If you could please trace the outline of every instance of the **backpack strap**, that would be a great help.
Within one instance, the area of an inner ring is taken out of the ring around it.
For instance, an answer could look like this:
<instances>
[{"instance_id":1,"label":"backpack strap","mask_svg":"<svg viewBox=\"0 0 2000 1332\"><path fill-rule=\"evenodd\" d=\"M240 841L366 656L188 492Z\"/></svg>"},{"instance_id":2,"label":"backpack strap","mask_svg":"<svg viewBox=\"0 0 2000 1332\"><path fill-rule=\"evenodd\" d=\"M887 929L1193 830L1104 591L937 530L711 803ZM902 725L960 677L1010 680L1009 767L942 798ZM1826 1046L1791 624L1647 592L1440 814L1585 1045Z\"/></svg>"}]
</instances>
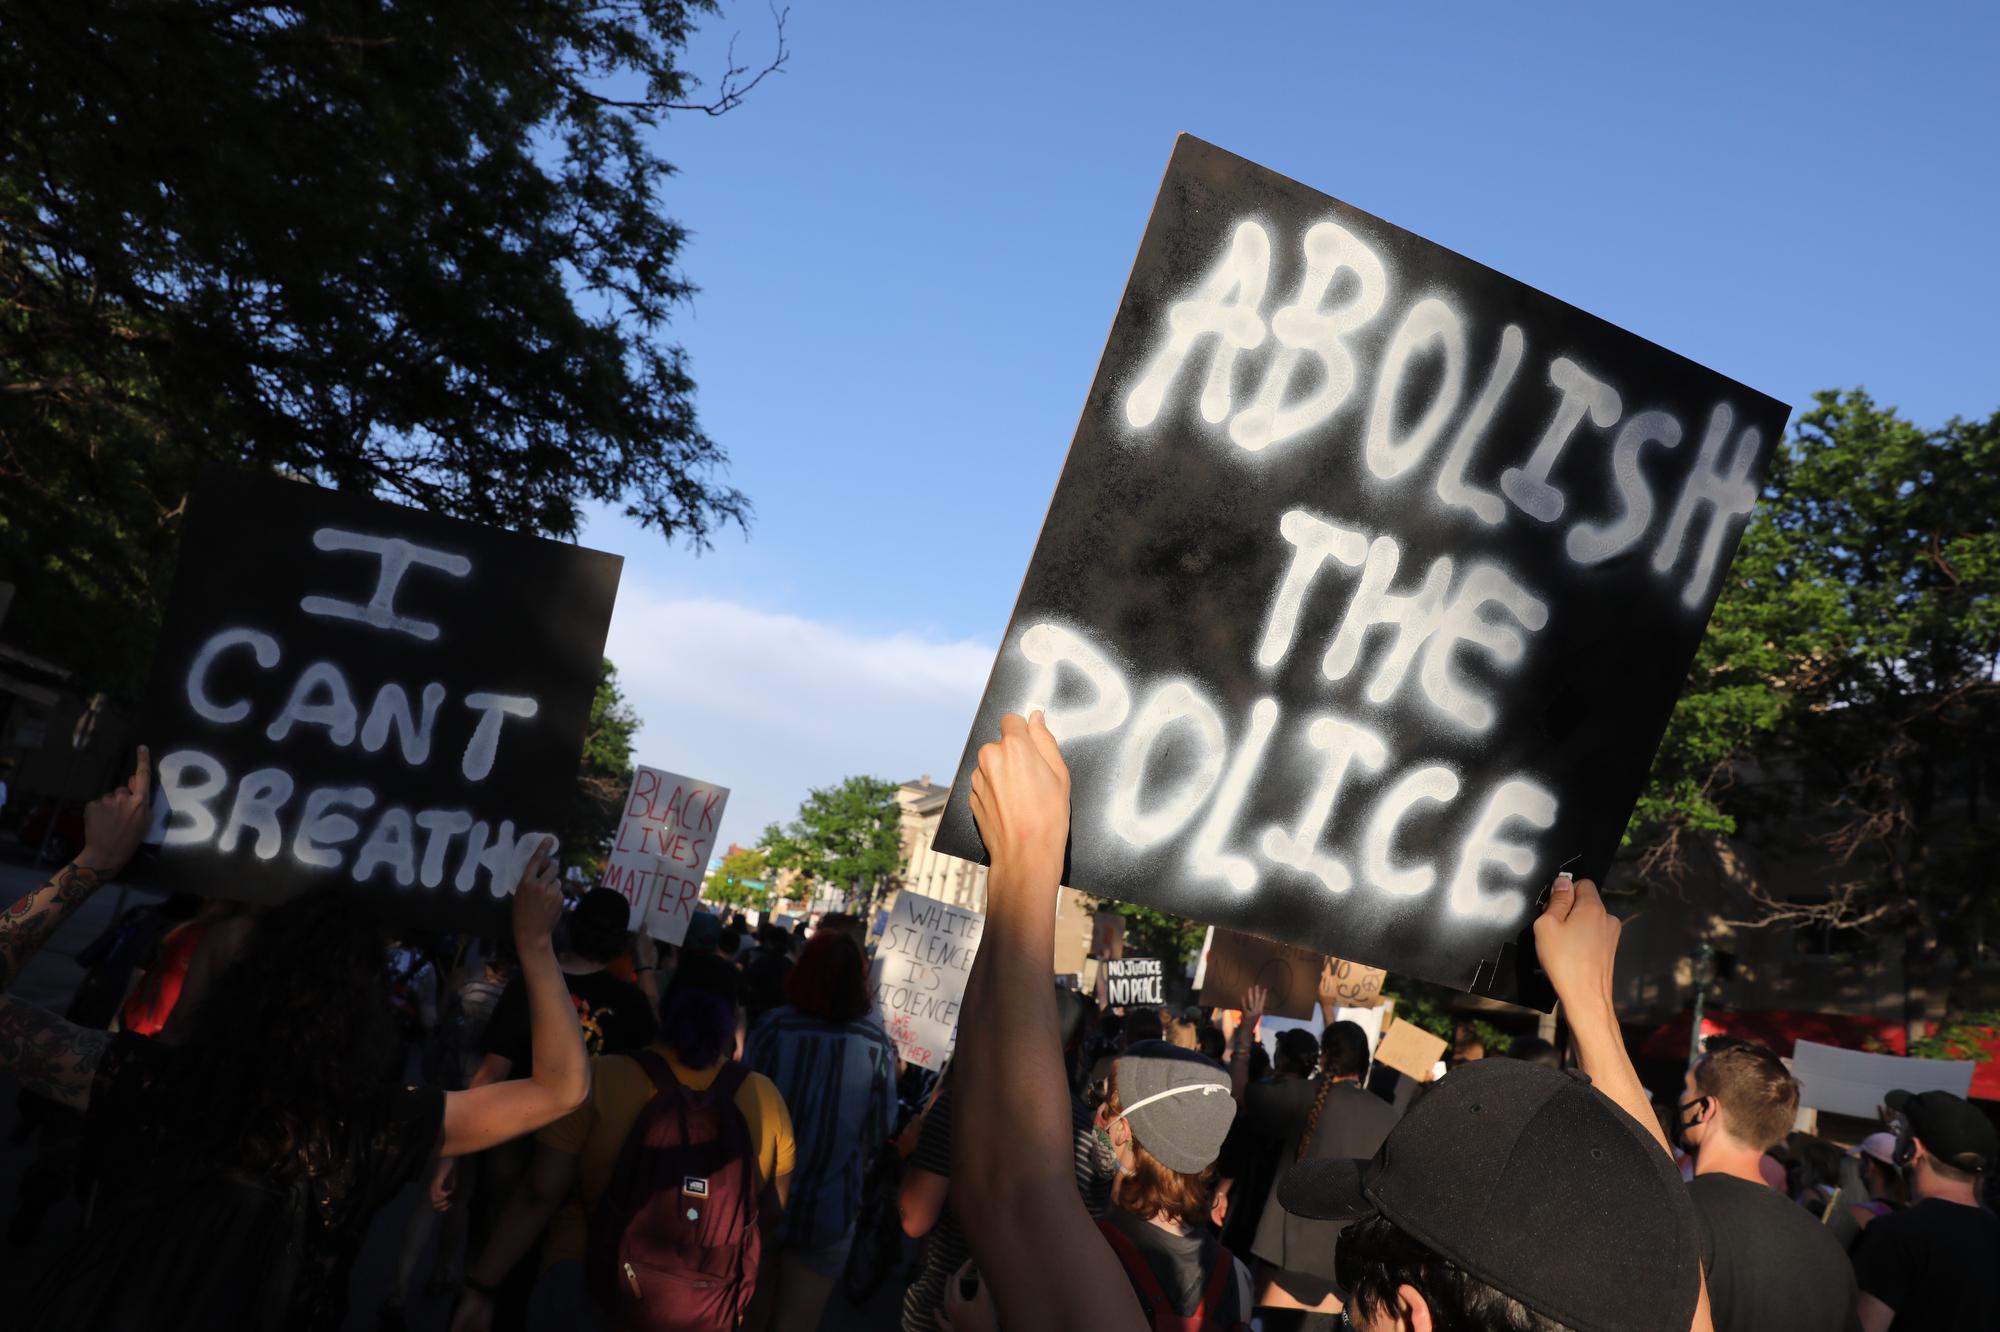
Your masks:
<instances>
[{"instance_id":1,"label":"backpack strap","mask_svg":"<svg viewBox=\"0 0 2000 1332\"><path fill-rule=\"evenodd\" d=\"M1099 1219L1096 1224L1125 1269L1142 1303L1149 1325L1154 1319L1157 1311L1173 1307L1152 1268L1134 1242L1112 1222Z\"/></svg>"},{"instance_id":2,"label":"backpack strap","mask_svg":"<svg viewBox=\"0 0 2000 1332\"><path fill-rule=\"evenodd\" d=\"M652 1084L655 1094L680 1091L681 1085L664 1059L655 1051L643 1048L632 1052L629 1055L647 1075Z\"/></svg>"},{"instance_id":3,"label":"backpack strap","mask_svg":"<svg viewBox=\"0 0 2000 1332\"><path fill-rule=\"evenodd\" d=\"M748 1078L750 1071L746 1065L732 1059L724 1062L707 1091L707 1095L720 1101L733 1102L737 1094Z\"/></svg>"}]
</instances>

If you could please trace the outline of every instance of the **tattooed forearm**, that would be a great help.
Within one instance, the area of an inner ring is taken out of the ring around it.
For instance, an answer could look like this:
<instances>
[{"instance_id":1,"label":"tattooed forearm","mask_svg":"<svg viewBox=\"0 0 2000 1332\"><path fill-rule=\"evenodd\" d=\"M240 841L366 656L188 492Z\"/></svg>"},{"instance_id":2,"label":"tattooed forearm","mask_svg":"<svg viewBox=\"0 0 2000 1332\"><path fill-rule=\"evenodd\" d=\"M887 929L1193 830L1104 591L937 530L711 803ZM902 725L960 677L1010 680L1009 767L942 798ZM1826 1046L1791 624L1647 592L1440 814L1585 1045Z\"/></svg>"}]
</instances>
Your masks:
<instances>
[{"instance_id":1,"label":"tattooed forearm","mask_svg":"<svg viewBox=\"0 0 2000 1332\"><path fill-rule=\"evenodd\" d=\"M102 885L97 873L72 862L41 887L0 911L0 992L8 988L24 964L72 911Z\"/></svg>"},{"instance_id":2,"label":"tattooed forearm","mask_svg":"<svg viewBox=\"0 0 2000 1332\"><path fill-rule=\"evenodd\" d=\"M85 1108L99 1062L111 1038L106 1031L80 1027L33 1005L0 995L0 1070L15 1073L23 1088L77 1109Z\"/></svg>"}]
</instances>

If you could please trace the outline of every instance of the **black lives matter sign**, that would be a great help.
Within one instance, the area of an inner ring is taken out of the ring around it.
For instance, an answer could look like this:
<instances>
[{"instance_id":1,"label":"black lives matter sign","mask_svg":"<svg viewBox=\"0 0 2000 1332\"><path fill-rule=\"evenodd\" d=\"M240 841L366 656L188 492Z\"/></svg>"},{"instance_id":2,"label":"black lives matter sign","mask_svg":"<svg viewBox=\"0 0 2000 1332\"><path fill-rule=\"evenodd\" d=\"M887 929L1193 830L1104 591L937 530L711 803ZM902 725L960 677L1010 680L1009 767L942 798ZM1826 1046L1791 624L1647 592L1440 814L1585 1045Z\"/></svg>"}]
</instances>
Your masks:
<instances>
[{"instance_id":1,"label":"black lives matter sign","mask_svg":"<svg viewBox=\"0 0 2000 1332\"><path fill-rule=\"evenodd\" d=\"M1163 963L1159 958L1125 958L1102 962L1106 1005L1114 1007L1133 1006L1160 1006L1166 1003Z\"/></svg>"},{"instance_id":2,"label":"black lives matter sign","mask_svg":"<svg viewBox=\"0 0 2000 1332\"><path fill-rule=\"evenodd\" d=\"M329 886L403 920L468 921L512 890L536 836L555 828L571 798L621 563L620 558L273 477L219 470L204 477L189 506L178 568L155 661L144 737L155 755L160 870L177 888L262 902Z\"/></svg>"},{"instance_id":3,"label":"black lives matter sign","mask_svg":"<svg viewBox=\"0 0 2000 1332\"><path fill-rule=\"evenodd\" d=\"M983 859L965 796L977 753L1006 712L1044 708L1074 776L1069 885L1501 998L1521 994L1533 961L1523 935L1538 893L1560 865L1601 874L1614 854L1789 411L1784 405L1468 259L1185 135L1177 144L967 746L936 848Z\"/></svg>"}]
</instances>

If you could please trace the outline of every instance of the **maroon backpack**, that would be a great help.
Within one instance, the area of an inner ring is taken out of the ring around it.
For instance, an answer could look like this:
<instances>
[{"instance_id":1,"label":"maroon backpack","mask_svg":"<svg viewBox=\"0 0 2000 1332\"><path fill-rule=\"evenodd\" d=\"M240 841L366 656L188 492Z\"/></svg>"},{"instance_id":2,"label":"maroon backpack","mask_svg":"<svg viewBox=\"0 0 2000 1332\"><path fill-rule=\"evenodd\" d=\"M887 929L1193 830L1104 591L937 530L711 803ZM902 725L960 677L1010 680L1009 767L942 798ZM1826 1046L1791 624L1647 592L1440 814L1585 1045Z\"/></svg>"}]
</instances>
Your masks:
<instances>
[{"instance_id":1,"label":"maroon backpack","mask_svg":"<svg viewBox=\"0 0 2000 1332\"><path fill-rule=\"evenodd\" d=\"M754 1153L750 1129L734 1098L749 1072L741 1063L727 1061L705 1092L684 1088L658 1053L643 1050L633 1055L655 1088L624 1142L614 1170L589 1219L585 1266L593 1299L621 1328L654 1332L730 1332L746 1310L755 1286L761 1252Z\"/></svg>"},{"instance_id":2,"label":"maroon backpack","mask_svg":"<svg viewBox=\"0 0 2000 1332\"><path fill-rule=\"evenodd\" d=\"M1218 1244L1203 1295L1194 1310L1186 1315L1178 1314L1147 1259L1129 1237L1110 1221L1100 1220L1096 1224L1125 1269L1140 1300L1149 1327L1156 1332L1241 1332L1251 1326L1240 1317L1244 1311L1235 1309L1235 1259L1227 1248Z\"/></svg>"}]
</instances>

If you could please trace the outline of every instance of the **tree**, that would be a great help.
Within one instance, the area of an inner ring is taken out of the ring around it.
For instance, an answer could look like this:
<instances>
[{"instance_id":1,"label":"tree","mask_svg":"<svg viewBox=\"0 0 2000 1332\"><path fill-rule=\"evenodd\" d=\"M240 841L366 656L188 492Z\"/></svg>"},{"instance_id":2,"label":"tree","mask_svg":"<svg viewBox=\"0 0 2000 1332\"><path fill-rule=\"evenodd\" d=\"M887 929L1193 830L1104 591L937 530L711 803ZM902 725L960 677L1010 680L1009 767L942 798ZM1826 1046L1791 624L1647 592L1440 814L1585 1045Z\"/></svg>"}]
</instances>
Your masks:
<instances>
[{"instance_id":1,"label":"tree","mask_svg":"<svg viewBox=\"0 0 2000 1332\"><path fill-rule=\"evenodd\" d=\"M770 889L768 884L769 858L763 849L737 847L723 857L720 866L708 875L702 893L703 900L717 905L763 911L769 907Z\"/></svg>"},{"instance_id":2,"label":"tree","mask_svg":"<svg viewBox=\"0 0 2000 1332\"><path fill-rule=\"evenodd\" d=\"M669 110L727 111L760 77L733 65L707 102L677 61L708 0L617 6L559 0L529 6L444 3L247 5L218 0L138 0L109 7L23 0L0 25L0 575L19 585L9 638L82 671L83 685L133 695L149 650L187 492L204 463L251 465L503 527L573 537L587 503L612 504L666 536L700 545L750 513L745 497L716 480L726 458L698 424L687 357L663 333L676 306L694 290L676 261L686 232L661 209L671 167L647 146L646 133ZM777 53L765 74L786 60L780 14Z\"/></svg>"},{"instance_id":3,"label":"tree","mask_svg":"<svg viewBox=\"0 0 2000 1332\"><path fill-rule=\"evenodd\" d=\"M1648 877L1672 879L1694 835L1809 845L1843 870L1825 902L1798 904L1753 893L1745 923L1802 922L1903 928L1912 964L1979 927L2000 827L1992 809L2000 784L2000 415L1924 431L1858 390L1820 393L1774 461L1766 493L1750 524L1628 836Z\"/></svg>"},{"instance_id":4,"label":"tree","mask_svg":"<svg viewBox=\"0 0 2000 1332\"><path fill-rule=\"evenodd\" d=\"M1139 905L1107 899L1089 898L1093 911L1108 911L1126 920L1126 939L1124 951L1130 956L1160 958L1172 965L1185 963L1196 955L1205 939L1207 928L1205 924Z\"/></svg>"},{"instance_id":5,"label":"tree","mask_svg":"<svg viewBox=\"0 0 2000 1332\"><path fill-rule=\"evenodd\" d=\"M559 834L562 843L561 858L565 864L582 868L594 878L600 872L617 828L634 772L631 751L640 720L623 698L614 664L607 658L602 660L590 713L574 796Z\"/></svg>"},{"instance_id":6,"label":"tree","mask_svg":"<svg viewBox=\"0 0 2000 1332\"><path fill-rule=\"evenodd\" d=\"M826 885L858 894L857 907L870 914L885 885L901 866L901 808L896 784L868 776L850 776L835 787L812 790L793 822L783 828L773 823L760 840L773 868L796 871L803 886Z\"/></svg>"}]
</instances>

